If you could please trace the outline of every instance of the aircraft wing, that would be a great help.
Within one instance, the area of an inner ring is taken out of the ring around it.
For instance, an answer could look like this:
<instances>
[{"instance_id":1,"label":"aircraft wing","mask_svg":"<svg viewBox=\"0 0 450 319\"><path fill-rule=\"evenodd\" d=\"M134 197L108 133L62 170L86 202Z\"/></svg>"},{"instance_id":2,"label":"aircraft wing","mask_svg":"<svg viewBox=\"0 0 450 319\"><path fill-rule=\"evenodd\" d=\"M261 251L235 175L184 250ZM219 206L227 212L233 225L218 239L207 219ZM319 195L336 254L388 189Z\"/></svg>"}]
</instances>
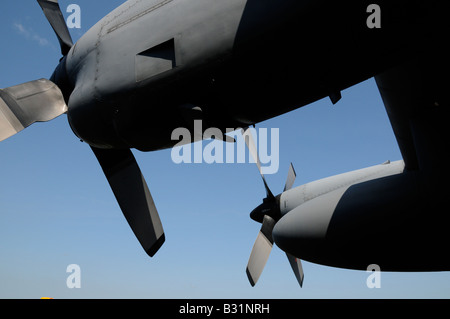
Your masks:
<instances>
[{"instance_id":1,"label":"aircraft wing","mask_svg":"<svg viewBox=\"0 0 450 319\"><path fill-rule=\"evenodd\" d=\"M397 68L385 72L374 77L381 95L395 135L404 161L406 170L417 170L419 166L413 135L410 126L410 118L411 108L414 104L411 86L405 80L405 69L401 68Z\"/></svg>"},{"instance_id":2,"label":"aircraft wing","mask_svg":"<svg viewBox=\"0 0 450 319\"><path fill-rule=\"evenodd\" d=\"M448 125L448 109L449 101L447 91L448 82L447 71L439 62L445 60L445 56L439 57L443 53L431 50L429 56L412 59L402 65L387 71L375 77L378 86L384 103L407 170L420 170L425 173L431 185L435 185L439 191L444 191L446 188L436 186L448 179L447 147Z\"/></svg>"}]
</instances>

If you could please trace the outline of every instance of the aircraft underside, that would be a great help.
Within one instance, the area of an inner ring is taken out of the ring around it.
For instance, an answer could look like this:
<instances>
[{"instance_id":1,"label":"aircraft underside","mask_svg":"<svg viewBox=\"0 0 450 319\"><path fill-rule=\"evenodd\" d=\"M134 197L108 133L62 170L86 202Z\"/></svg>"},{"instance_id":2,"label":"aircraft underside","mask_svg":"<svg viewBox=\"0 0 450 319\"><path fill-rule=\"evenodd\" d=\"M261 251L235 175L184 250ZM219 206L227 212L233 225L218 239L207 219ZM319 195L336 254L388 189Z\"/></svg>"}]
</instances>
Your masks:
<instances>
[{"instance_id":1,"label":"aircraft underside","mask_svg":"<svg viewBox=\"0 0 450 319\"><path fill-rule=\"evenodd\" d=\"M369 264L378 264L384 271L425 271L450 270L450 258L445 250L450 238L448 227L450 218L446 208L447 204L449 172L447 168L448 155L445 145L449 143L449 132L446 126L449 110L447 66L442 53L433 52L425 54L375 77L403 156L405 164L404 172L361 183L356 183L339 194L330 193L300 207L303 212L289 213L281 219L274 231L275 242L283 249L300 258L326 265L338 267L365 270ZM313 233L290 228L292 224L301 225L303 220L317 212L329 210L326 228Z\"/></svg>"},{"instance_id":2,"label":"aircraft underside","mask_svg":"<svg viewBox=\"0 0 450 319\"><path fill-rule=\"evenodd\" d=\"M275 242L285 253L301 286L303 281L302 259L330 266L365 270L369 264L378 264L382 270L401 271L425 271L450 270L450 262L446 252L449 237L447 203L449 174L448 159L449 132L447 126L450 105L448 92L450 85L447 47L448 31L445 1L379 1L383 16L381 27L369 28L368 9L371 1L232 0L228 1L193 0L129 0L105 17L74 44L56 0L38 0L60 43L63 57L50 80L37 80L0 90L0 140L10 137L35 122L48 121L66 112L73 132L91 147L132 230L148 255L153 256L165 241L165 234L154 201L131 150L154 151L174 146L178 141L171 138L175 128L186 128L192 131L194 120L202 120L203 128L247 128L243 132L250 151L253 147L248 127L326 97L334 104L339 102L343 90L371 77L375 77L404 160L347 173L292 188L296 173L291 166L283 193L275 196L270 190L259 166L267 196L250 217L263 224L249 259L247 271L251 284L255 285Z\"/></svg>"}]
</instances>

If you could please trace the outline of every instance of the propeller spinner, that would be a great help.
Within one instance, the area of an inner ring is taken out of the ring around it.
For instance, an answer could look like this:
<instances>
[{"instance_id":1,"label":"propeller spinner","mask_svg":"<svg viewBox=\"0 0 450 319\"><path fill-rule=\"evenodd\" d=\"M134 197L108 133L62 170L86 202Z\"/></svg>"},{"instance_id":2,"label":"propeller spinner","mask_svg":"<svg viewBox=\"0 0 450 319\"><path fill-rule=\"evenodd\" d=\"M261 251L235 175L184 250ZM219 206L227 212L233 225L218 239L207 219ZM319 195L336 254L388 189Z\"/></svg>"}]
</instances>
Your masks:
<instances>
[{"instance_id":1,"label":"propeller spinner","mask_svg":"<svg viewBox=\"0 0 450 319\"><path fill-rule=\"evenodd\" d=\"M282 216L280 210L279 195L275 197L271 191L262 172L261 166L255 143L250 130L247 127L242 133L248 148L257 165L265 187L267 196L263 199L263 203L258 206L250 213L250 217L254 220L262 224L261 228L251 252L247 267L246 272L251 285L254 286L258 280L266 264L273 246L273 240L272 233L275 226ZM288 259L299 284L302 288L304 275L300 259L286 253ZM283 192L292 188L296 177L295 171L291 163Z\"/></svg>"}]
</instances>

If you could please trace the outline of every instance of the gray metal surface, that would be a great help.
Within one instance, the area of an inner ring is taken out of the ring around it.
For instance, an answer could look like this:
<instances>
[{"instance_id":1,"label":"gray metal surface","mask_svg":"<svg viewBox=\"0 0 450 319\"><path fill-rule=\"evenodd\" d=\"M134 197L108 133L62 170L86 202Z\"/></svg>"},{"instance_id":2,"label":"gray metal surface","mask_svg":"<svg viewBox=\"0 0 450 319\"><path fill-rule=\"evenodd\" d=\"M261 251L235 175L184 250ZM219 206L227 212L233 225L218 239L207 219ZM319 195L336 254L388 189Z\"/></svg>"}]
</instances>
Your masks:
<instances>
[{"instance_id":1,"label":"gray metal surface","mask_svg":"<svg viewBox=\"0 0 450 319\"><path fill-rule=\"evenodd\" d=\"M256 284L266 264L273 246L272 231L275 224L275 220L268 216L264 216L263 224L259 233L256 240L251 253L246 270L247 275L250 282L253 287Z\"/></svg>"},{"instance_id":2,"label":"gray metal surface","mask_svg":"<svg viewBox=\"0 0 450 319\"><path fill-rule=\"evenodd\" d=\"M160 218L151 194L133 155L130 150L104 150L92 148L102 168L114 194L125 217L137 238L148 255L153 256L159 249L165 241L165 236Z\"/></svg>"},{"instance_id":3,"label":"gray metal surface","mask_svg":"<svg viewBox=\"0 0 450 319\"><path fill-rule=\"evenodd\" d=\"M48 80L44 79L34 81L0 90L0 141L12 136L27 127L36 122L42 122L49 121L67 112L67 106L60 90L55 84Z\"/></svg>"},{"instance_id":4,"label":"gray metal surface","mask_svg":"<svg viewBox=\"0 0 450 319\"><path fill-rule=\"evenodd\" d=\"M93 148L126 218L147 253L154 254L164 241L162 225L152 198L130 149L153 151L173 147L172 133L177 127L192 130L192 121L201 117L204 129L248 127L326 97L334 103L344 103L340 91L375 76L404 160L346 173L292 188L295 172L290 168L284 191L277 197L272 193L259 166L268 198L250 214L257 222L274 219L275 227L263 227L265 234L258 237L249 265L250 281L256 283L267 259L272 235L276 244L287 253L297 279L302 284L301 265L290 256L332 266L361 269L376 261L384 270L450 270L450 262L445 251L449 239L447 226L450 218L442 208L447 206L449 172L446 146L450 137L447 128L448 111L449 63L445 50L440 49L448 33L445 1L431 1L409 6L394 1L382 1L383 23L380 29L367 28L367 1L253 0L212 1L208 0L129 0L102 19L74 44L56 0L38 0L60 43L63 55L50 80L39 80L0 90L0 141L39 121L46 121L67 112L70 127L79 138ZM249 149L259 165L254 146L249 141ZM365 249L365 242L377 242L373 249Z\"/></svg>"},{"instance_id":5,"label":"gray metal surface","mask_svg":"<svg viewBox=\"0 0 450 319\"><path fill-rule=\"evenodd\" d=\"M72 39L64 18L61 12L59 5L58 0L37 0L43 11L45 15L50 23L56 34L61 47L61 52L64 56L68 53L73 44Z\"/></svg>"}]
</instances>

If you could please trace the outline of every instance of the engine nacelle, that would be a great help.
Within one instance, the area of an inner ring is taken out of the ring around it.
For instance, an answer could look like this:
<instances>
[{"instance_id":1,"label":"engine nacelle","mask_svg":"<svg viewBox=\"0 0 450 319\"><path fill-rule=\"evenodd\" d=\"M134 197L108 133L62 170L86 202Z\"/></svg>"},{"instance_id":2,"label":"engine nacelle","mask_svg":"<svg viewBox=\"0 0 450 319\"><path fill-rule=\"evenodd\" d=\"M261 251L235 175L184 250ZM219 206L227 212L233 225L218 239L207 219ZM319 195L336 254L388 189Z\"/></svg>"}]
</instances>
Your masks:
<instances>
[{"instance_id":1,"label":"engine nacelle","mask_svg":"<svg viewBox=\"0 0 450 319\"><path fill-rule=\"evenodd\" d=\"M70 99L68 115L68 120L73 131L82 141L87 143L92 146L99 148L128 148L129 146L122 141L117 134L115 126L115 112L114 108L103 103L95 99L93 95L78 95L76 89ZM86 101L77 100L79 96L86 100L86 96L93 98Z\"/></svg>"},{"instance_id":2,"label":"engine nacelle","mask_svg":"<svg viewBox=\"0 0 450 319\"><path fill-rule=\"evenodd\" d=\"M445 215L430 207L430 199L420 186L420 177L417 173L405 172L382 177L374 177L364 181L345 185L347 173L321 184L330 186L332 181L336 183L334 189L305 201L285 214L276 225L273 232L274 241L283 250L299 258L316 263L337 267L366 270L369 264L378 264L384 271L429 271L448 268L447 254L439 253L433 249L433 243L449 237L443 231L432 226L436 224L436 217ZM299 191L300 197L308 195L303 188L303 192ZM338 181L343 182L340 188ZM432 264L434 268L427 266Z\"/></svg>"}]
</instances>

